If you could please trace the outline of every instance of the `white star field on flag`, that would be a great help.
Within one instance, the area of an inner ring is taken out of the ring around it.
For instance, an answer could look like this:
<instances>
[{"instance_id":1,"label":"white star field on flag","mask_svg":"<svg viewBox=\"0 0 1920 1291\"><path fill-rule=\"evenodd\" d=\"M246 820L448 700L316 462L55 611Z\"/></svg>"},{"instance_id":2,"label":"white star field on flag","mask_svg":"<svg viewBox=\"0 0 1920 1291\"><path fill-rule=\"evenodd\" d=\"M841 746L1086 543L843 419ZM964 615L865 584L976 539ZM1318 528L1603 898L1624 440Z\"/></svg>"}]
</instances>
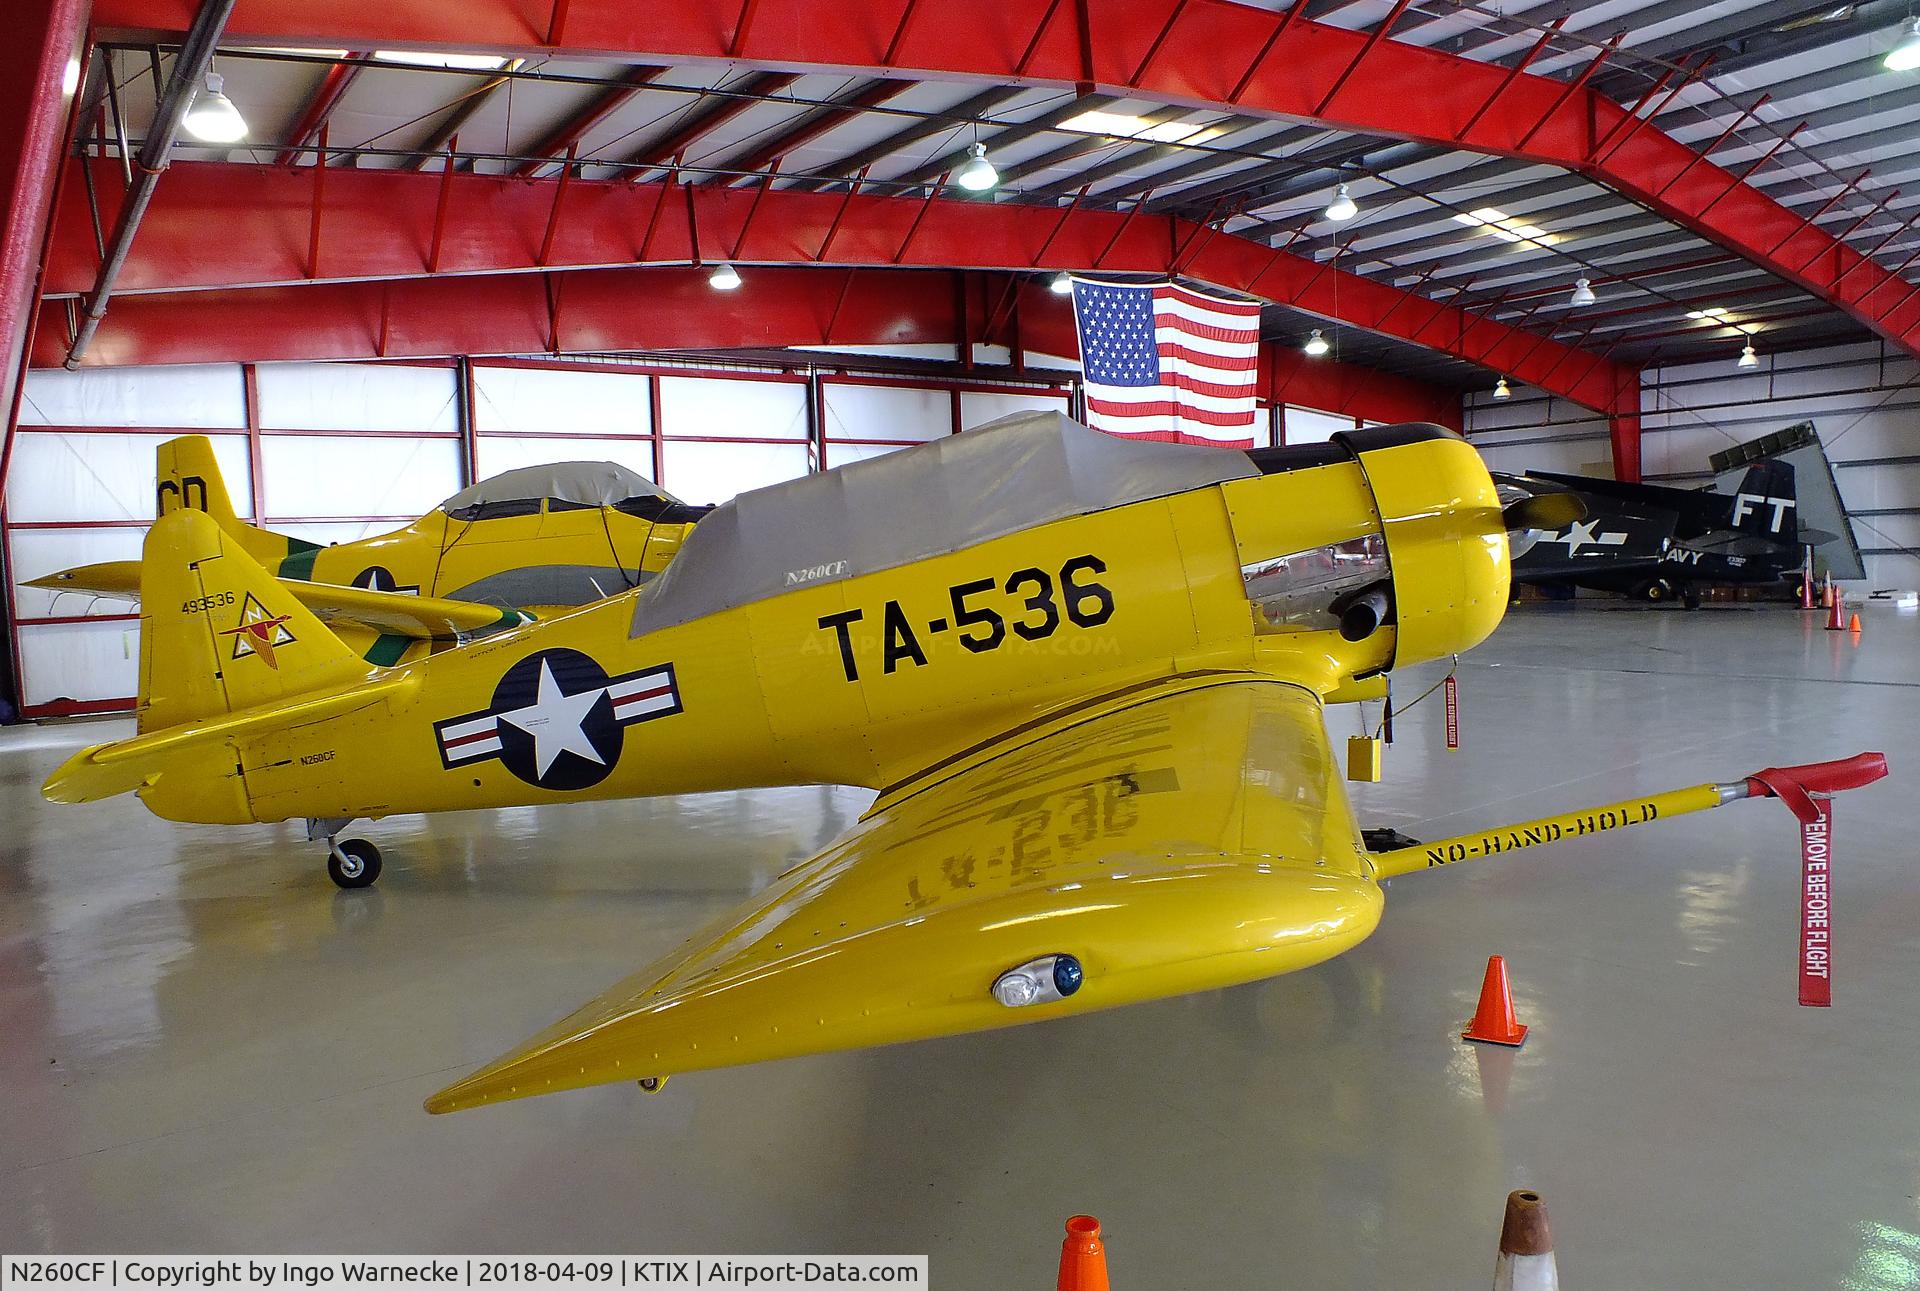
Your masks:
<instances>
[{"instance_id":1,"label":"white star field on flag","mask_svg":"<svg viewBox=\"0 0 1920 1291\"><path fill-rule=\"evenodd\" d=\"M1073 294L1090 426L1110 433L1152 439L1249 447L1253 441L1257 371L1259 308L1257 302L1225 300L1172 284L1118 284L1075 279Z\"/></svg>"}]
</instances>

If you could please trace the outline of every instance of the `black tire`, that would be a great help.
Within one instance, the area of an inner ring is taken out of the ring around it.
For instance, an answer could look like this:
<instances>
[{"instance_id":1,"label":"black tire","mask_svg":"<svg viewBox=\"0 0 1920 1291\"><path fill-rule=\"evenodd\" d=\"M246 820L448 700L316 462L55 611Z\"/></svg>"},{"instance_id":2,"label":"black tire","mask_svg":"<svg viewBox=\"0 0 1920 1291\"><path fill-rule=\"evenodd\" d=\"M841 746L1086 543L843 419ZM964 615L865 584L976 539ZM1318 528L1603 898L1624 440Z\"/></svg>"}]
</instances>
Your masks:
<instances>
[{"instance_id":1,"label":"black tire","mask_svg":"<svg viewBox=\"0 0 1920 1291\"><path fill-rule=\"evenodd\" d=\"M1664 580L1655 579L1642 584L1637 593L1640 598L1651 604L1665 604L1672 598L1673 588Z\"/></svg>"},{"instance_id":2,"label":"black tire","mask_svg":"<svg viewBox=\"0 0 1920 1291\"><path fill-rule=\"evenodd\" d=\"M1698 588L1690 583L1681 588L1681 596L1683 604L1687 610L1698 610L1702 604L1702 595Z\"/></svg>"},{"instance_id":3,"label":"black tire","mask_svg":"<svg viewBox=\"0 0 1920 1291\"><path fill-rule=\"evenodd\" d=\"M382 869L382 860L379 850L371 843L362 839L350 839L338 842L337 851L329 850L327 862L327 872L332 881L342 889L357 889L369 887L378 879ZM341 863L342 853L346 859L346 866Z\"/></svg>"}]
</instances>

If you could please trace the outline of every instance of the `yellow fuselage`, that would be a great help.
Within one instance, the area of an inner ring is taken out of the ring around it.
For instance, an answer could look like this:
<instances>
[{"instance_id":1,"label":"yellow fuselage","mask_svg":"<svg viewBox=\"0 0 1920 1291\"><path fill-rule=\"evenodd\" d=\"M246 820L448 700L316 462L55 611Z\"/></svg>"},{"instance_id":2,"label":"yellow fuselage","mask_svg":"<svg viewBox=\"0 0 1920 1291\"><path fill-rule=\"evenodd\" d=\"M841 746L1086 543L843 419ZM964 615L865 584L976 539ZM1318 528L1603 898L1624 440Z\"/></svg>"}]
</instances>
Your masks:
<instances>
[{"instance_id":1,"label":"yellow fuselage","mask_svg":"<svg viewBox=\"0 0 1920 1291\"><path fill-rule=\"evenodd\" d=\"M1363 450L1356 459L1237 480L1045 524L914 564L801 588L635 636L637 591L394 669L374 670L367 706L182 759L140 790L151 810L170 819L216 823L387 815L822 781L887 788L1014 729L1154 683L1218 673L1263 675L1335 700L1370 694L1368 680L1387 668L1464 650L1490 634L1507 604L1508 561L1493 485L1475 452L1457 438L1429 438ZM1398 621L1352 642L1328 625L1279 621L1250 593L1252 572L1282 557L1364 540L1384 534ZM405 576L457 594L451 563L470 537L435 544L437 566ZM587 716L567 701L598 685L606 698ZM541 542L539 525L572 517L530 516L520 543ZM321 551L311 576L342 577Z\"/></svg>"}]
</instances>

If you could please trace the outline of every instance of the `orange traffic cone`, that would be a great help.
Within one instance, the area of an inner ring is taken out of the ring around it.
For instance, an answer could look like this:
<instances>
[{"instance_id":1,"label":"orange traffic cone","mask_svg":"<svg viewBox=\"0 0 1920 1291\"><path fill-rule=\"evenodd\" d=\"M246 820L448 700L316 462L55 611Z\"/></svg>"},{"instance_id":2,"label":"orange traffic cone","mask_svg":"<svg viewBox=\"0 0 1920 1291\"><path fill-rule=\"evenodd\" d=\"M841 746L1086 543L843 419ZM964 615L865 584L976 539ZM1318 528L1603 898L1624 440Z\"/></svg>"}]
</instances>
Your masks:
<instances>
[{"instance_id":1,"label":"orange traffic cone","mask_svg":"<svg viewBox=\"0 0 1920 1291\"><path fill-rule=\"evenodd\" d=\"M1524 1042L1529 1028L1517 1022L1506 965L1503 956L1495 955L1489 959L1475 1017L1461 1036L1466 1040L1518 1047Z\"/></svg>"},{"instance_id":2,"label":"orange traffic cone","mask_svg":"<svg viewBox=\"0 0 1920 1291\"><path fill-rule=\"evenodd\" d=\"M1099 1220L1091 1216L1079 1215L1067 1220L1059 1267L1057 1291L1109 1291L1109 1282Z\"/></svg>"},{"instance_id":3,"label":"orange traffic cone","mask_svg":"<svg viewBox=\"0 0 1920 1291\"><path fill-rule=\"evenodd\" d=\"M1846 618L1845 598L1836 586L1826 626L1827 630L1836 631L1846 630Z\"/></svg>"},{"instance_id":4,"label":"orange traffic cone","mask_svg":"<svg viewBox=\"0 0 1920 1291\"><path fill-rule=\"evenodd\" d=\"M1861 633L1862 629L1859 613L1855 612L1851 614L1849 621L1848 629L1852 634L1857 635Z\"/></svg>"}]
</instances>

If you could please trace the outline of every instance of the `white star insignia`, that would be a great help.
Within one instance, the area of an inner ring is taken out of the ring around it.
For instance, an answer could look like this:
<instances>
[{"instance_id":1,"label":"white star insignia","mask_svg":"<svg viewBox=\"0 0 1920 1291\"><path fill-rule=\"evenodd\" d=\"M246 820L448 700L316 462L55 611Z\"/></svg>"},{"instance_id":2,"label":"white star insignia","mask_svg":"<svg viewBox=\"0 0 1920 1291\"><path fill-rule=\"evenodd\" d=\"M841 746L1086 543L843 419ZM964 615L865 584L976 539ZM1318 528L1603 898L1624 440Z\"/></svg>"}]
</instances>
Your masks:
<instances>
[{"instance_id":1,"label":"white star insignia","mask_svg":"<svg viewBox=\"0 0 1920 1291\"><path fill-rule=\"evenodd\" d=\"M583 727L586 717L605 692L601 687L570 696L562 694L549 664L543 659L535 703L527 707L499 714L501 720L534 737L537 775L542 780L562 752L571 752L596 764L605 765L605 760L587 737Z\"/></svg>"}]
</instances>

